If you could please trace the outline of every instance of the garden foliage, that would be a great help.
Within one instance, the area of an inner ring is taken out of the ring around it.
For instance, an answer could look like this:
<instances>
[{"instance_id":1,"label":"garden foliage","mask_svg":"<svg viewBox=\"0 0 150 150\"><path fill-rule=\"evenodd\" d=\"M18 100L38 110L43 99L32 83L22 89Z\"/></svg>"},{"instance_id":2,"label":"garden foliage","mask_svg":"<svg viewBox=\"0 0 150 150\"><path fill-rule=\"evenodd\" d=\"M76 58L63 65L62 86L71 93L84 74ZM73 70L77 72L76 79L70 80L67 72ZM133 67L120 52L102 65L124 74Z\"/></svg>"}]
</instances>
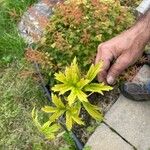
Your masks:
<instances>
[{"instance_id":1,"label":"garden foliage","mask_svg":"<svg viewBox=\"0 0 150 150\"><path fill-rule=\"evenodd\" d=\"M102 120L102 115L98 107L94 105L89 102L88 98L92 93L97 92L101 94L105 91L109 91L113 89L111 87L102 83L94 83L92 82L101 69L102 67L102 62L99 63L95 65L92 65L86 75L82 75L75 58L72 63L70 67L66 67L65 72L60 72L55 74L55 78L59 83L55 85L52 89L55 94L52 94L52 101L54 105L52 106L46 106L41 109L45 112L49 114L49 121L44 124L42 127L38 122L36 113L34 113L34 109L32 115L34 119L35 124L41 132L43 132L47 137L48 138L53 138L54 134L53 132L57 131L58 127L56 124L59 124L59 118L64 116L65 118L66 126L69 131L72 129L74 123L81 125L85 125L84 124L83 118L80 117L81 112L81 108L86 110L89 114L92 117L96 120ZM55 131L54 129L54 125L56 126ZM51 126L46 126L48 125L53 125ZM45 127L47 128L45 131Z\"/></svg>"},{"instance_id":2,"label":"garden foliage","mask_svg":"<svg viewBox=\"0 0 150 150\"><path fill-rule=\"evenodd\" d=\"M63 3L59 3L54 7L53 14L49 21L45 35L39 43L34 56L40 55L40 59L42 63L44 59L45 60L49 59L48 64L50 71L49 75L54 75L57 81L55 85L52 89L53 92L52 97L53 106L43 106L42 111L49 114L49 119L46 125L49 124L44 132L44 133L48 139L48 134L54 138L55 134L59 129L58 127L55 131L50 129L55 125L59 125L60 121L59 118L65 117L65 120L67 129L70 131L75 123L80 125L84 125L83 119L85 119L81 117L81 110L85 109L87 113L96 120L102 120L102 115L98 107L90 103L88 98L92 93L96 92L101 94L105 91L112 90L112 87L108 86L103 83L93 83L94 79L101 69L103 64L101 62L95 65L90 65L93 61L96 50L99 44L109 39L110 39L129 27L133 22L134 18L127 7L121 5L119 0L68 0ZM35 121L35 124L42 133L43 131L43 125L38 124ZM30 60L35 60L39 63L41 62L34 57ZM66 67L66 66L71 63L71 67ZM76 57L72 63L71 62L74 57ZM51 82L53 82L53 78L50 78ZM60 71L65 69L64 73ZM58 71L59 69L60 73L54 73ZM42 64L43 68L46 63ZM44 55L40 54L44 51ZM79 68L80 65L82 73ZM34 122L36 118L36 114L34 120ZM85 74L86 70L88 72ZM81 74L83 73L86 75Z\"/></svg>"},{"instance_id":3,"label":"garden foliage","mask_svg":"<svg viewBox=\"0 0 150 150\"><path fill-rule=\"evenodd\" d=\"M51 70L59 70L63 68L67 65L70 64L73 58L77 57L80 66L86 70L93 61L95 56L98 45L103 42L110 39L126 29L133 23L133 17L129 10L129 8L125 6L121 6L120 1L118 0L68 0L63 3L57 4L54 8L54 12L52 16L49 21L45 36L41 39L38 50L50 53L51 63L56 65L51 65Z\"/></svg>"}]
</instances>

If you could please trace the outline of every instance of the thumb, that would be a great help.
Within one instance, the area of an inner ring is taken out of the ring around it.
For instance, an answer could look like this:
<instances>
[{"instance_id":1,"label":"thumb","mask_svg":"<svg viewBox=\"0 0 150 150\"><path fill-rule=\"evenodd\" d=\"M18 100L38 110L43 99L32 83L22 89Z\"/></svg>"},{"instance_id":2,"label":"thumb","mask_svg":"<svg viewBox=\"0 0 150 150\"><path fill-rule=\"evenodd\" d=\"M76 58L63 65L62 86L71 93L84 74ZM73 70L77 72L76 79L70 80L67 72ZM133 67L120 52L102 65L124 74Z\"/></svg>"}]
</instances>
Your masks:
<instances>
[{"instance_id":1,"label":"thumb","mask_svg":"<svg viewBox=\"0 0 150 150\"><path fill-rule=\"evenodd\" d=\"M118 57L116 61L111 67L108 72L107 77L107 83L111 85L112 83L113 85L116 79L124 70L130 66L131 62L128 57L125 56L127 55L122 55Z\"/></svg>"}]
</instances>

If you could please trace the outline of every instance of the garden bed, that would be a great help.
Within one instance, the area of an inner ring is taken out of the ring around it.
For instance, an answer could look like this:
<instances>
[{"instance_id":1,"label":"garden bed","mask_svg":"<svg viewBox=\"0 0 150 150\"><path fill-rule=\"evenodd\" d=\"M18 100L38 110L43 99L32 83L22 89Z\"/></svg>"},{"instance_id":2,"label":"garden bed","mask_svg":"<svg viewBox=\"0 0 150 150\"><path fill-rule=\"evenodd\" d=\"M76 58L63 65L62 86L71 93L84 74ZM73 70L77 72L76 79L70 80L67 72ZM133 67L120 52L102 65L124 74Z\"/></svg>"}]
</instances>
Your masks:
<instances>
[{"instance_id":1,"label":"garden bed","mask_svg":"<svg viewBox=\"0 0 150 150\"><path fill-rule=\"evenodd\" d=\"M43 137L34 126L31 119L31 109L35 106L40 109L43 106L48 104L40 91L37 80L37 75L34 71L33 66L24 60L23 52L26 46L22 38L18 37L18 33L16 26L24 10L35 1L30 1L25 4L25 8L22 8L23 3L20 3L16 6L11 3L10 14L6 15L9 22L11 19L10 27L13 27L15 32L11 32L8 26L5 27L6 22L1 23L1 30L9 34L2 32L4 36L3 37L0 44L0 48L2 50L2 65L1 72L5 72L1 75L2 107L2 111L3 115L1 115L2 120L3 136L0 142L0 147L10 149L15 148L34 149L32 148L49 149L59 149L58 147L65 145L70 150L75 148L67 134L62 136L64 137L51 143ZM83 4L81 8L88 14L85 19L84 26L80 26L80 15L76 16L79 22L73 22L73 21L70 15L72 13L77 13L81 10L75 9L67 10L67 6L57 6L65 12L62 13L69 13L65 18L56 11L50 20L45 36L39 42L35 47L33 54L32 49L28 49L28 56L26 52L26 57L28 61L32 61L36 60L42 67L42 74L46 82L50 87L57 83L54 80L54 73L60 71L64 71L65 67L69 65L74 57L76 56L82 71L84 74L92 62L93 64L97 47L100 43L105 41L120 33L122 31L128 28L133 22L133 17L128 8L123 9L117 4L112 7L109 5L105 5L105 7L99 7L105 9L99 11L106 11L107 7L111 7L109 14L111 11L111 24L107 21L108 13L103 16L99 15L98 17L105 17L102 24L99 24L96 28L97 33L93 31L93 28L88 28L89 23L92 27L94 22L96 26L98 24L91 19L93 18L92 13L88 13L89 9L93 12L93 7L86 8ZM80 115L85 121L85 126L74 125L73 130L81 142L85 144L89 137L98 125L100 122L91 118L83 108ZM97 94L92 94L89 98L90 103L99 106L103 114L105 114L112 104L117 100L119 93L118 89L119 81L112 91L106 92L104 96ZM147 58L143 57L136 65L128 69L124 75L119 80L126 80L130 81L142 65L147 62ZM68 33L68 25L64 24L63 19L71 19L69 21L74 25L70 28ZM120 20L120 24L116 27L116 18ZM58 21L58 25L57 29L51 27L56 27L55 21ZM39 57L30 57L32 54ZM64 40L68 38L69 44ZM23 113L25 119L21 118ZM76 6L71 5L71 9ZM12 89L9 89L9 85L11 85ZM57 14L60 21L57 20ZM14 56L17 61L13 60ZM34 78L28 79L29 76ZM14 12L15 7L19 7L15 10ZM95 6L94 9L98 9ZM99 14L101 12L95 12ZM13 105L17 103L19 105ZM10 109L14 107L14 110ZM7 125L8 129L5 129ZM18 135L18 131L19 129L19 137ZM124 17L126 18L124 22ZM58 30L60 31L58 35ZM79 51L82 50L82 53ZM14 143L14 139L16 139Z\"/></svg>"},{"instance_id":2,"label":"garden bed","mask_svg":"<svg viewBox=\"0 0 150 150\"><path fill-rule=\"evenodd\" d=\"M36 50L28 49L27 52L27 59L30 61L37 61L43 68L42 72L50 87L54 85L56 81L53 81L54 73L62 70L71 63L72 59L76 56L82 71L85 72L91 63L93 63L97 48L98 44L110 39L121 32L127 29L133 22L134 18L130 8L120 6L119 2L117 2L113 5L106 3L108 2L102 3L93 0L92 3L85 4L81 2L76 2L63 4L63 3L56 5L54 9L54 14L50 19L49 23L47 27L45 36L39 42L35 49ZM108 93L105 93L105 96L101 96L100 94L94 94L90 96L89 101L94 104L100 107L103 114L107 113L106 112L117 99L119 94L118 89L118 85L114 86L114 90ZM76 125L73 129L80 141L85 144L90 135L99 124L99 123L90 118L84 110L81 111L81 116L85 121L85 127ZM122 76L121 80L127 79L129 82L141 65L135 65L135 70L128 71L127 75ZM104 8L100 11L99 8ZM111 19L110 23L108 20ZM33 57L29 56L33 55ZM108 15L111 14L111 16Z\"/></svg>"}]
</instances>

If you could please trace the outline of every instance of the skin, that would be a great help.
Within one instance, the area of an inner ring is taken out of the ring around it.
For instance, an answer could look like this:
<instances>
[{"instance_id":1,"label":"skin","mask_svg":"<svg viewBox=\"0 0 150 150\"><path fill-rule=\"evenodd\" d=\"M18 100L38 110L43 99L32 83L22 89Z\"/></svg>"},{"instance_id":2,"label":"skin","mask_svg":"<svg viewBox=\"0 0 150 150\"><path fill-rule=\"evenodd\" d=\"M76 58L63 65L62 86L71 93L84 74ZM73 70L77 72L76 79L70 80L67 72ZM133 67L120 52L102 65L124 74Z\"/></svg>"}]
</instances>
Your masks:
<instances>
[{"instance_id":1,"label":"skin","mask_svg":"<svg viewBox=\"0 0 150 150\"><path fill-rule=\"evenodd\" d=\"M150 9L148 12L137 21L135 25L134 25L129 29L123 32L119 35L115 37L110 40L103 43L98 46L98 50L96 58L95 63L98 63L101 59L104 63L104 65L102 70L98 76L98 81L107 83L111 85L115 83L116 78L127 68L132 65L142 56L144 48L150 39Z\"/></svg>"}]
</instances>

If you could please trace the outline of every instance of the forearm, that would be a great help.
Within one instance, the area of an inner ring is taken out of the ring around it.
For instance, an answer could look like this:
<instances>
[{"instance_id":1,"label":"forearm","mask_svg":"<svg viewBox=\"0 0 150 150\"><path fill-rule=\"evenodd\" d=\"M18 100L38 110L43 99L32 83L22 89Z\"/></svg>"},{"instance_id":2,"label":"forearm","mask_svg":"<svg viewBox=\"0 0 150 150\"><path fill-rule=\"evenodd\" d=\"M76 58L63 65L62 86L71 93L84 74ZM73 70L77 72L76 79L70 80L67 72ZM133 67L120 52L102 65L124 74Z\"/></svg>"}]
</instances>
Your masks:
<instances>
[{"instance_id":1,"label":"forearm","mask_svg":"<svg viewBox=\"0 0 150 150\"><path fill-rule=\"evenodd\" d=\"M141 44L145 46L150 40L150 10L146 12L145 15L142 16L135 24L131 29L128 30L132 31L134 31L130 33L134 33L133 38L135 38L139 41L137 42L143 43Z\"/></svg>"}]
</instances>

